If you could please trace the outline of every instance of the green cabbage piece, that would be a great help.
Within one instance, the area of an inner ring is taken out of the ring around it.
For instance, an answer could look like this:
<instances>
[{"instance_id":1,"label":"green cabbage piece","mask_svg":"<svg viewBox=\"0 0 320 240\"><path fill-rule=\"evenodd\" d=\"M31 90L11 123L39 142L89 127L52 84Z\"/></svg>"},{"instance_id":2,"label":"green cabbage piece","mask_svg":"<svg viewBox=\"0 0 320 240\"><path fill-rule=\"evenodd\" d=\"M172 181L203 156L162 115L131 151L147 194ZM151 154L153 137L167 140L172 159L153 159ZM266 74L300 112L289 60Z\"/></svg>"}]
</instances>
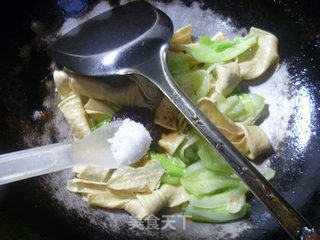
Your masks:
<instances>
[{"instance_id":1,"label":"green cabbage piece","mask_svg":"<svg viewBox=\"0 0 320 240\"><path fill-rule=\"evenodd\" d=\"M211 87L212 83L212 78L211 74L206 71L202 69L201 69L188 73L175 75L174 78L180 86L190 97L193 101L196 101L202 97L203 97L207 96Z\"/></svg>"},{"instance_id":2,"label":"green cabbage piece","mask_svg":"<svg viewBox=\"0 0 320 240\"><path fill-rule=\"evenodd\" d=\"M111 119L112 118L108 118L94 125L91 129L91 131L95 131L96 130L102 126L108 123Z\"/></svg>"},{"instance_id":3,"label":"green cabbage piece","mask_svg":"<svg viewBox=\"0 0 320 240\"><path fill-rule=\"evenodd\" d=\"M63 67L62 71L63 69L63 71L68 73L73 72L71 70L66 67Z\"/></svg>"},{"instance_id":4,"label":"green cabbage piece","mask_svg":"<svg viewBox=\"0 0 320 240\"><path fill-rule=\"evenodd\" d=\"M182 160L180 158L171 156L170 154L166 154L160 153L151 152L151 160L157 160L159 161L161 165L167 173L174 177L183 177L185 173L186 167L185 169L186 166Z\"/></svg>"},{"instance_id":5,"label":"green cabbage piece","mask_svg":"<svg viewBox=\"0 0 320 240\"><path fill-rule=\"evenodd\" d=\"M233 171L226 162L218 153L218 152L209 145L205 140L202 140L197 143L198 151L198 155L203 166L208 169L210 170L219 171L228 174L233 174L234 172Z\"/></svg>"},{"instance_id":6,"label":"green cabbage piece","mask_svg":"<svg viewBox=\"0 0 320 240\"><path fill-rule=\"evenodd\" d=\"M172 76L173 75L182 74L190 72L190 70L188 64L186 60L182 58L172 58L174 59L169 59L167 63L168 68Z\"/></svg>"},{"instance_id":7,"label":"green cabbage piece","mask_svg":"<svg viewBox=\"0 0 320 240\"><path fill-rule=\"evenodd\" d=\"M274 170L271 168L267 166L259 165L254 165L259 172L268 180L270 180L274 178L275 176L275 170Z\"/></svg>"},{"instance_id":8,"label":"green cabbage piece","mask_svg":"<svg viewBox=\"0 0 320 240\"><path fill-rule=\"evenodd\" d=\"M244 188L240 188L238 189L226 190L219 193L209 194L202 197L198 198L193 195L191 195L189 201L191 206L203 208L216 208L220 206L226 206L227 204L227 199L229 195L234 194L242 195L246 193L248 189Z\"/></svg>"},{"instance_id":9,"label":"green cabbage piece","mask_svg":"<svg viewBox=\"0 0 320 240\"><path fill-rule=\"evenodd\" d=\"M226 98L222 95L218 95L217 100L217 105L219 110L226 116L235 122L242 123L248 125L253 125L260 117L262 113L265 106L265 99L261 96L257 94L251 93L238 93L230 96Z\"/></svg>"},{"instance_id":10,"label":"green cabbage piece","mask_svg":"<svg viewBox=\"0 0 320 240\"><path fill-rule=\"evenodd\" d=\"M241 200L249 190L246 186L223 159L219 155L204 139L197 135L196 131L188 131L188 138L182 145L180 151L184 148L184 144L189 145L185 148L183 156L185 156L185 151L190 148L194 149L197 155L200 160L195 162L186 168L184 177L183 175L180 180L183 187L191 194L190 197L189 204L185 210L185 214L194 220L208 222L226 222L235 220L244 217L251 207L245 201ZM267 166L255 166L262 175L268 180L272 179L275 175L275 171ZM235 213L228 212L228 204L239 206L239 211ZM229 195L238 196L234 198L228 198L231 196ZM190 139L197 139L194 141L190 143Z\"/></svg>"},{"instance_id":11,"label":"green cabbage piece","mask_svg":"<svg viewBox=\"0 0 320 240\"><path fill-rule=\"evenodd\" d=\"M164 184L176 185L180 185L180 177L177 177L173 176L166 172L167 173L164 173L161 179L161 183Z\"/></svg>"},{"instance_id":12,"label":"green cabbage piece","mask_svg":"<svg viewBox=\"0 0 320 240\"><path fill-rule=\"evenodd\" d=\"M184 188L197 197L201 197L207 194L213 193L219 190L229 188L238 188L240 185L243 186L243 183L239 179L230 177L230 174L226 174L219 171L212 171L207 169L203 166L201 162L197 162L187 167L184 178L181 178L181 183Z\"/></svg>"},{"instance_id":13,"label":"green cabbage piece","mask_svg":"<svg viewBox=\"0 0 320 240\"><path fill-rule=\"evenodd\" d=\"M192 48L186 47L186 52L192 55L198 62L209 63L214 63L225 62L235 58L247 50L251 48L257 44L257 40L258 36L251 34L244 38L226 42L217 42L210 40L209 36L204 36L200 38L199 42L199 46L196 48Z\"/></svg>"},{"instance_id":14,"label":"green cabbage piece","mask_svg":"<svg viewBox=\"0 0 320 240\"><path fill-rule=\"evenodd\" d=\"M230 213L226 208L226 206L221 206L214 208L202 208L196 207L189 205L185 210L185 216L192 219L193 220L203 222L210 222L217 223L228 222L236 220L244 217L249 210L250 212L250 206L247 202L238 213Z\"/></svg>"},{"instance_id":15,"label":"green cabbage piece","mask_svg":"<svg viewBox=\"0 0 320 240\"><path fill-rule=\"evenodd\" d=\"M200 159L197 152L198 150L198 148L195 143L199 141L200 139L200 137L196 134L194 129L189 130L185 131L186 138L182 144L181 143L177 151L178 155L183 162L187 165L189 165L194 162L200 160Z\"/></svg>"},{"instance_id":16,"label":"green cabbage piece","mask_svg":"<svg viewBox=\"0 0 320 240\"><path fill-rule=\"evenodd\" d=\"M189 206L185 210L185 215L196 221L213 222L226 222L239 219L245 216L250 209L249 203L242 202L243 206L239 205L240 210L238 212L234 213L229 212L227 208L228 204L239 203L236 199L229 203L228 202L228 196L232 194L240 196L246 194L249 190L241 180L237 176L214 170L215 171L209 170L203 166L200 161L193 164L186 169L185 177L181 178L181 184L191 193L189 202ZM267 167L260 167L259 165L258 169L268 180L274 176L274 170Z\"/></svg>"}]
</instances>

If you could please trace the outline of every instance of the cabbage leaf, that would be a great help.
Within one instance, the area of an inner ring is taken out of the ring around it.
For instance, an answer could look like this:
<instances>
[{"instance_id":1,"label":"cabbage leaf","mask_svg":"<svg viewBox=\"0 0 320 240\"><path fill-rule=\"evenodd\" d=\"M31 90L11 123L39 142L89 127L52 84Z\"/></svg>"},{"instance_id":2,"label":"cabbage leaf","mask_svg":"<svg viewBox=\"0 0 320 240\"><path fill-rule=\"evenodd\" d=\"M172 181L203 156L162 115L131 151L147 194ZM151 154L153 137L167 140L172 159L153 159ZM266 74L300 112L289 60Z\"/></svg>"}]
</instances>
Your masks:
<instances>
[{"instance_id":1,"label":"cabbage leaf","mask_svg":"<svg viewBox=\"0 0 320 240\"><path fill-rule=\"evenodd\" d=\"M200 69L189 73L175 75L174 78L180 86L190 97L193 101L196 101L201 98L207 96L209 92L212 85L212 78L211 74L204 70Z\"/></svg>"},{"instance_id":2,"label":"cabbage leaf","mask_svg":"<svg viewBox=\"0 0 320 240\"><path fill-rule=\"evenodd\" d=\"M241 93L239 94L234 94L226 98L222 94L218 95L216 99L218 108L223 114L233 121L236 122L242 123L246 125L253 125L260 117L265 106L265 99L261 96L257 94L251 93Z\"/></svg>"},{"instance_id":3,"label":"cabbage leaf","mask_svg":"<svg viewBox=\"0 0 320 240\"><path fill-rule=\"evenodd\" d=\"M199 47L195 48L190 48L186 47L186 52L192 55L197 61L207 63L214 63L225 62L235 58L244 52L257 44L257 35L251 34L244 38L226 42L219 42L210 40L209 36L204 36L200 38L199 43Z\"/></svg>"}]
</instances>

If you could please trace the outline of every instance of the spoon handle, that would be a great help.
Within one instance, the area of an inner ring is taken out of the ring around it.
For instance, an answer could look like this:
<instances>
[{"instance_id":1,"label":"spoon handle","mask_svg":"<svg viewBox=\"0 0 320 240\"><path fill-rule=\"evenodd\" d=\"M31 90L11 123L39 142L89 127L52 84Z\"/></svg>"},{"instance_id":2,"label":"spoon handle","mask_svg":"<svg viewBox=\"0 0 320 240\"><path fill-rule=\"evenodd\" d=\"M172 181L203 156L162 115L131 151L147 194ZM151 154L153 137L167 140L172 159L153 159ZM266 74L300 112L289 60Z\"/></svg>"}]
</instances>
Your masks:
<instances>
[{"instance_id":1,"label":"spoon handle","mask_svg":"<svg viewBox=\"0 0 320 240\"><path fill-rule=\"evenodd\" d=\"M282 196L279 192L272 187L272 186L248 160L245 156L241 154L238 150L218 129L204 114L197 106L184 92L172 78L166 64L166 52L167 46L163 46L160 52L160 56L155 56L150 62L139 67L139 73L150 80L161 89L161 90L181 112L185 117L207 141L227 162L230 166L249 188L254 195L260 200L286 230L293 239L305 239L311 234L315 232L314 228L307 222L305 218L296 211Z\"/></svg>"},{"instance_id":2,"label":"spoon handle","mask_svg":"<svg viewBox=\"0 0 320 240\"><path fill-rule=\"evenodd\" d=\"M72 166L72 162L70 161L69 154L70 144L62 144L53 144L45 146L19 151L11 153L0 155L0 185L20 180L53 172L68 168Z\"/></svg>"}]
</instances>

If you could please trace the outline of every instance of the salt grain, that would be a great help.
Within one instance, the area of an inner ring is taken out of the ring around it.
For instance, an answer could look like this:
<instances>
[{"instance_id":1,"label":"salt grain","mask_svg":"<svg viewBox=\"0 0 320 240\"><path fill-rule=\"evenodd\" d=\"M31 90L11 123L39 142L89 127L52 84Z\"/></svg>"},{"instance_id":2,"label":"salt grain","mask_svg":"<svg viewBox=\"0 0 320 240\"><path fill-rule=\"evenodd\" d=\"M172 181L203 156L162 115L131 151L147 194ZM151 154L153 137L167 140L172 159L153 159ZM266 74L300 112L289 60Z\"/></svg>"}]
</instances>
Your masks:
<instances>
[{"instance_id":1,"label":"salt grain","mask_svg":"<svg viewBox=\"0 0 320 240\"><path fill-rule=\"evenodd\" d=\"M141 159L147 152L149 150L152 139L149 133L145 127L141 124L136 122L129 119L125 119L119 129L114 135L113 137L107 140L111 145L111 151L114 158L120 165L129 165Z\"/></svg>"}]
</instances>

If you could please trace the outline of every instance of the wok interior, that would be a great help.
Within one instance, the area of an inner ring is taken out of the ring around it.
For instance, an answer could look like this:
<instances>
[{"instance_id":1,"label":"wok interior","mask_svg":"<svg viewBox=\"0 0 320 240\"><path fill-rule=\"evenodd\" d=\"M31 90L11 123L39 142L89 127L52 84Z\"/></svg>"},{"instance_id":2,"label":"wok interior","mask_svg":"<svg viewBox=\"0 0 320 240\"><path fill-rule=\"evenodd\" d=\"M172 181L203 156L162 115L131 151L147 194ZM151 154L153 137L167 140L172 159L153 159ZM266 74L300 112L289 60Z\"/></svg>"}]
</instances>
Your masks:
<instances>
[{"instance_id":1,"label":"wok interior","mask_svg":"<svg viewBox=\"0 0 320 240\"><path fill-rule=\"evenodd\" d=\"M316 133L319 129L319 92L320 88L319 73L315 60L319 54L320 40L318 31L319 19L314 15L319 6L308 1L294 5L280 2L250 3L250 8L246 1L240 4L232 1L206 3L154 3L170 16L177 28L192 22L196 35L209 35L222 30L231 36L246 32L240 27L248 28L253 25L273 32L279 38L279 51L282 65L278 72L268 74L265 78L271 77L266 83L263 78L245 86L272 100L269 104L269 110L275 109L261 125L272 135L271 140L276 152L270 156L270 160L277 173L272 183L278 190L282 191L289 201L297 207L305 206L317 188L319 164L316 160L319 158L319 137ZM56 108L58 101L48 67L50 63L45 51L46 43L51 35L62 23L65 17L75 15L83 9L90 10L91 6L83 4L65 6L60 1L60 6L54 1L44 3L40 0L28 5L21 2L24 7L18 10L13 4L3 16L5 38L0 39L5 49L1 57L0 106L1 113L0 118L0 149L2 153L35 146L64 141L71 141L69 130L63 118ZM50 224L63 230L63 236L58 239L77 236L81 239L103 239L110 235L117 237L129 236L133 238L159 236L156 232L133 232L127 229L126 221L127 215L121 212L107 212L97 209L91 209L76 196L69 194L65 189L66 180L72 176L69 170L2 187L0 195L3 199L1 204L6 215L15 215L14 219L30 226L44 235L58 236L50 229ZM217 236L243 239L262 236L277 230L279 226L257 201L253 198L250 219L232 225L236 233L228 232L228 227L208 224L192 224L188 230L179 234L197 238L212 235L212 231L217 232ZM238 234L240 227L248 229ZM274 93L280 94L278 103ZM231 17L231 23L227 21L226 17ZM183 17L175 13L183 13Z\"/></svg>"}]
</instances>

